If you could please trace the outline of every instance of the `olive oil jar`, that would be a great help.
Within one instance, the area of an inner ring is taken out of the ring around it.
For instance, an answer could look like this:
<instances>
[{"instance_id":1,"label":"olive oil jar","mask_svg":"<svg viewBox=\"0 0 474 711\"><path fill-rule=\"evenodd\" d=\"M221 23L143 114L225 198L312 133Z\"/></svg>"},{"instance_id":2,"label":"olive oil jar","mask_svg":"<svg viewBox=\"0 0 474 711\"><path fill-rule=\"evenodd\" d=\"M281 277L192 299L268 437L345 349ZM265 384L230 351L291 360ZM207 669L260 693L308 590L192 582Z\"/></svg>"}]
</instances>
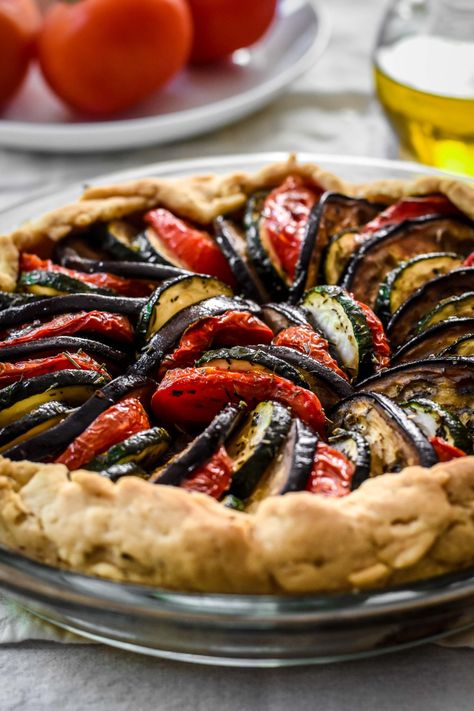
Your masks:
<instances>
[{"instance_id":1,"label":"olive oil jar","mask_svg":"<svg viewBox=\"0 0 474 711\"><path fill-rule=\"evenodd\" d=\"M402 154L433 166L474 176L474 0L397 0L388 12L382 26L374 56L375 85L380 102L400 140Z\"/></svg>"}]
</instances>

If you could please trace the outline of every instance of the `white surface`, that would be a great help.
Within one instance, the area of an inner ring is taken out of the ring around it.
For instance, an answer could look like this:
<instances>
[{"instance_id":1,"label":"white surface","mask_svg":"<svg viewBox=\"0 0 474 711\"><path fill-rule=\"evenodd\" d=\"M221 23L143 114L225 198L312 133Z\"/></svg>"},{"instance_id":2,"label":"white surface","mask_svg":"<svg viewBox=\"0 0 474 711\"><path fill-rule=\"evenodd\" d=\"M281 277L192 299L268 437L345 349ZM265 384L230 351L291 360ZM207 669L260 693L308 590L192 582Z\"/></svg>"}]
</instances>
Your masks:
<instances>
[{"instance_id":1,"label":"white surface","mask_svg":"<svg viewBox=\"0 0 474 711\"><path fill-rule=\"evenodd\" d=\"M282 0L279 13L267 35L253 47L235 54L233 60L210 68L190 68L182 72L167 86L141 105L114 120L87 122L73 113L50 91L37 70L33 69L24 88L0 117L0 145L54 152L70 151L75 152L117 150L173 141L207 132L249 114L267 103L307 69L314 65L326 47L329 35L325 14L308 0Z\"/></svg>"}]
</instances>

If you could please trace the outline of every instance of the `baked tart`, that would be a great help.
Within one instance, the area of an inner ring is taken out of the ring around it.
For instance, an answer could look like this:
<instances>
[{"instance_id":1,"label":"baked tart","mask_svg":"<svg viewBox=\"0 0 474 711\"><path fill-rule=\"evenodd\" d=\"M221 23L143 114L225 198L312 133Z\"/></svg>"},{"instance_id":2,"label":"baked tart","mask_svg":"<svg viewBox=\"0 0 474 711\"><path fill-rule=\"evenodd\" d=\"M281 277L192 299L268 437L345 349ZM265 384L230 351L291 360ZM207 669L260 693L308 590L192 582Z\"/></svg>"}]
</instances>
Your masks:
<instances>
[{"instance_id":1,"label":"baked tart","mask_svg":"<svg viewBox=\"0 0 474 711\"><path fill-rule=\"evenodd\" d=\"M361 589L398 584L473 566L474 560L474 186L453 179L440 177L352 184L292 156L257 173L170 179L153 178L87 189L78 201L45 214L0 239L0 541L7 547L48 564L107 578L188 591L294 594Z\"/></svg>"}]
</instances>

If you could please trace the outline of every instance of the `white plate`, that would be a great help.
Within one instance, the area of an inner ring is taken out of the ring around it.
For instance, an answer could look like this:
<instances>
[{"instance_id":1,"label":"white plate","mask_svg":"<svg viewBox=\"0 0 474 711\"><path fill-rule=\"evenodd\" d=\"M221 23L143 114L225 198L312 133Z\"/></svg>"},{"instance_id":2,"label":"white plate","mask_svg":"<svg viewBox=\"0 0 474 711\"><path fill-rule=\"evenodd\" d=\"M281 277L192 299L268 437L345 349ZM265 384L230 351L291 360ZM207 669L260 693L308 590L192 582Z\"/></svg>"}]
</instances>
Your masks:
<instances>
[{"instance_id":1,"label":"white plate","mask_svg":"<svg viewBox=\"0 0 474 711\"><path fill-rule=\"evenodd\" d=\"M298 76L313 65L327 46L329 35L327 20L318 0L281 0L278 17L264 39L248 50L240 50L233 55L232 61L210 68L187 69L164 89L131 111L112 121L84 122L65 107L46 86L37 69L33 68L22 91L0 116L0 146L54 152L68 152L107 151L169 142L203 133L232 122L258 109L275 97Z\"/></svg>"}]
</instances>

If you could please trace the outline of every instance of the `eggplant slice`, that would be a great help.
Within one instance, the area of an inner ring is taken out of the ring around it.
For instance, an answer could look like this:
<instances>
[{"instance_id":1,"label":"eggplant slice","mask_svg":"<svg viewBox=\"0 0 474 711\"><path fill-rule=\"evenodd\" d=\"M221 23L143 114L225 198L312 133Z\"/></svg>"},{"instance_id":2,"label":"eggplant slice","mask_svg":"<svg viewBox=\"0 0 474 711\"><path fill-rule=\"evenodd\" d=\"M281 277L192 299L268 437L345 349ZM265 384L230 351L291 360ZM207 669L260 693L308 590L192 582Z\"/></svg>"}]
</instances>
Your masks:
<instances>
[{"instance_id":1,"label":"eggplant slice","mask_svg":"<svg viewBox=\"0 0 474 711\"><path fill-rule=\"evenodd\" d=\"M459 338L439 354L441 356L458 356L474 358L474 324L471 332Z\"/></svg>"},{"instance_id":2,"label":"eggplant slice","mask_svg":"<svg viewBox=\"0 0 474 711\"><path fill-rule=\"evenodd\" d=\"M438 461L433 448L419 428L411 421L400 407L387 397L371 392L355 394L338 405L331 413L331 418L336 427L361 434L369 444L371 459L370 476L377 476L387 472L400 472L404 467L415 465L430 467Z\"/></svg>"},{"instance_id":3,"label":"eggplant slice","mask_svg":"<svg viewBox=\"0 0 474 711\"><path fill-rule=\"evenodd\" d=\"M346 456L355 465L355 471L351 483L351 490L358 488L364 481L370 477L371 465L371 456L370 447L367 439L358 432L345 430L336 428L332 433L328 440L329 445Z\"/></svg>"},{"instance_id":4,"label":"eggplant slice","mask_svg":"<svg viewBox=\"0 0 474 711\"><path fill-rule=\"evenodd\" d=\"M465 257L474 250L474 224L466 219L450 217L429 216L404 222L398 225L381 230L373 235L353 256L349 262L342 280L342 286L372 308L374 308L380 284L391 270L401 262L417 255L438 251L453 252Z\"/></svg>"},{"instance_id":5,"label":"eggplant slice","mask_svg":"<svg viewBox=\"0 0 474 711\"><path fill-rule=\"evenodd\" d=\"M17 345L6 346L0 349L0 362L27 360L32 357L46 357L66 351L72 352L83 351L92 358L106 363L108 367L116 367L128 362L130 356L124 351L92 339L75 336L59 336L28 341Z\"/></svg>"},{"instance_id":6,"label":"eggplant slice","mask_svg":"<svg viewBox=\"0 0 474 711\"><path fill-rule=\"evenodd\" d=\"M281 331L287 328L295 326L307 326L309 323L303 311L297 307L282 303L267 303L262 306L263 319L276 335Z\"/></svg>"},{"instance_id":7,"label":"eggplant slice","mask_svg":"<svg viewBox=\"0 0 474 711\"><path fill-rule=\"evenodd\" d=\"M455 357L451 358L430 358L426 360L401 364L386 370L364 381L357 386L358 391L379 393L387 396L398 402L421 398L428 398L457 415L470 432L474 433L474 361L468 358Z\"/></svg>"},{"instance_id":8,"label":"eggplant slice","mask_svg":"<svg viewBox=\"0 0 474 711\"><path fill-rule=\"evenodd\" d=\"M99 260L97 261L81 257L72 250L67 249L62 252L61 258L59 263L64 267L89 274L96 273L108 273L131 279L140 279L161 282L190 272L167 265L128 261L107 261Z\"/></svg>"},{"instance_id":9,"label":"eggplant slice","mask_svg":"<svg viewBox=\"0 0 474 711\"><path fill-rule=\"evenodd\" d=\"M439 355L459 339L467 335L474 333L474 317L468 318L451 319L445 322L438 323L416 336L412 338L396 352L392 358L392 365L411 361L415 361Z\"/></svg>"},{"instance_id":10,"label":"eggplant slice","mask_svg":"<svg viewBox=\"0 0 474 711\"><path fill-rule=\"evenodd\" d=\"M414 332L419 321L436 306L442 300L449 297L461 295L473 289L474 279L474 267L466 267L454 270L448 274L436 278L428 282L415 291L411 297L395 312L387 327L387 334L394 349L403 345Z\"/></svg>"}]
</instances>

